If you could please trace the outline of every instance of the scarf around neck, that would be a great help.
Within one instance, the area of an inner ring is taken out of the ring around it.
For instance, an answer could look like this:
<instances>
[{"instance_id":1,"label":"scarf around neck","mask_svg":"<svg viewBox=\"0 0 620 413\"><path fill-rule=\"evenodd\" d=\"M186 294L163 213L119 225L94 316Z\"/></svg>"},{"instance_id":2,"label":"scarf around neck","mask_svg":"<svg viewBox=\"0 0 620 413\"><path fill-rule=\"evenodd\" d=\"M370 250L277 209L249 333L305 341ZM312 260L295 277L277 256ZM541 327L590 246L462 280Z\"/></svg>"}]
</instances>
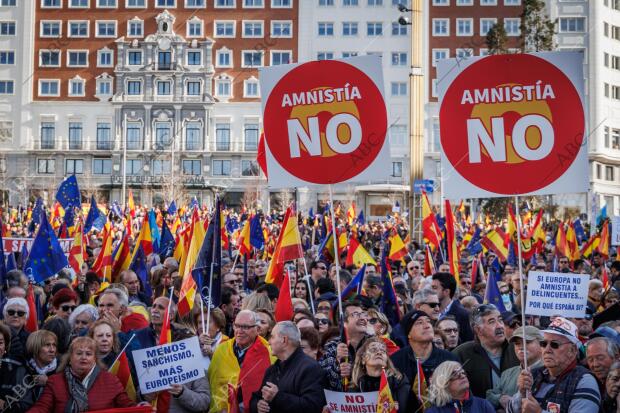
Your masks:
<instances>
[{"instance_id":1,"label":"scarf around neck","mask_svg":"<svg viewBox=\"0 0 620 413\"><path fill-rule=\"evenodd\" d=\"M39 375L46 375L56 370L57 366L57 360L55 357L52 362L45 366L41 367L38 366L34 358L31 358L28 362L29 366L33 368L37 373Z\"/></svg>"},{"instance_id":2,"label":"scarf around neck","mask_svg":"<svg viewBox=\"0 0 620 413\"><path fill-rule=\"evenodd\" d=\"M65 413L78 413L88 411L88 392L93 385L100 372L100 369L96 364L92 371L86 376L88 380L86 386L84 385L83 381L74 375L71 368L66 368L64 372L68 387L70 397L65 408Z\"/></svg>"}]
</instances>

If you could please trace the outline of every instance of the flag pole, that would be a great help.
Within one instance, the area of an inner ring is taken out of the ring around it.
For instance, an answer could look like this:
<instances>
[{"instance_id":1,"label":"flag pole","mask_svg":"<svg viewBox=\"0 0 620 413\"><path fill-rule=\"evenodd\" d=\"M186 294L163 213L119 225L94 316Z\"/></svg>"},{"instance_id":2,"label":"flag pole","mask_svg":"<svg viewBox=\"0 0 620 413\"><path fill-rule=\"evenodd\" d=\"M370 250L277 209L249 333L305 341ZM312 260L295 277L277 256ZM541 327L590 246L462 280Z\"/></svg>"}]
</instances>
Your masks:
<instances>
[{"instance_id":1,"label":"flag pole","mask_svg":"<svg viewBox=\"0 0 620 413\"><path fill-rule=\"evenodd\" d=\"M213 233L212 257L210 267L209 287L208 296L207 316L206 325L206 330L205 325L204 313L201 314L201 320L203 328L203 333L208 335L208 331L210 324L210 320L212 297L213 276L214 268L214 264L216 245L216 235L221 236L219 232L219 228L215 228L215 220L217 220L216 214L220 214L219 207L219 201L216 195L216 201L214 215L213 226L214 224ZM201 302L202 300L202 294L201 296Z\"/></svg>"},{"instance_id":2,"label":"flag pole","mask_svg":"<svg viewBox=\"0 0 620 413\"><path fill-rule=\"evenodd\" d=\"M517 231L518 269L519 273L520 291L521 291L520 298L521 312L522 324L525 329L526 324L525 309L524 285L523 278L522 259L521 230L521 223L519 207L519 199L518 195L515 195L515 206L516 218L515 216ZM523 369L526 370L528 369L527 360L527 352L525 344L523 347L524 355L524 364Z\"/></svg>"},{"instance_id":3,"label":"flag pole","mask_svg":"<svg viewBox=\"0 0 620 413\"><path fill-rule=\"evenodd\" d=\"M134 338L135 338L136 334L134 333L127 342L118 355L108 370L108 371L112 371L111 370L115 364L126 350L129 345Z\"/></svg>"},{"instance_id":4,"label":"flag pole","mask_svg":"<svg viewBox=\"0 0 620 413\"><path fill-rule=\"evenodd\" d=\"M336 232L336 218L334 210L333 201L333 192L332 185L331 182L328 186L329 190L330 206L330 211L332 218L332 228L334 240L334 246L335 250L334 257L334 263L336 266L336 282L339 311L339 313L342 317L343 314L341 292L340 279L339 258L338 253L338 240Z\"/></svg>"},{"instance_id":5,"label":"flag pole","mask_svg":"<svg viewBox=\"0 0 620 413\"><path fill-rule=\"evenodd\" d=\"M307 286L308 290L310 291L309 275L306 261L305 256L302 245L300 232L297 230L297 237L301 252L301 256L303 261ZM316 314L315 310L314 301L312 294L314 292L309 291L310 305L312 313ZM290 285L290 273L289 275L289 287ZM314 232L313 233L313 242L314 240ZM314 230L314 226L313 229ZM294 290L294 286L293 287Z\"/></svg>"}]
</instances>

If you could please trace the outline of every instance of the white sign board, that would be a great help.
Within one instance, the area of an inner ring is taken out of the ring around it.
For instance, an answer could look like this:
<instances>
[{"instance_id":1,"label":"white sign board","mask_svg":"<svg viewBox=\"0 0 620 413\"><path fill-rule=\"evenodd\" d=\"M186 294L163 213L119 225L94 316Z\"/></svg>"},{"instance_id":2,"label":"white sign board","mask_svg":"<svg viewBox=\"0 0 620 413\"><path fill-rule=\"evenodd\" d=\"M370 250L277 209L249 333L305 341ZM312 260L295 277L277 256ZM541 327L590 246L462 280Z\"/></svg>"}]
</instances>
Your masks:
<instances>
[{"instance_id":1,"label":"white sign board","mask_svg":"<svg viewBox=\"0 0 620 413\"><path fill-rule=\"evenodd\" d=\"M199 342L197 337L192 337L187 339L171 343L134 351L132 352L140 387L141 394L146 394L168 389L174 384L182 384L196 380L205 376L204 364Z\"/></svg>"},{"instance_id":2,"label":"white sign board","mask_svg":"<svg viewBox=\"0 0 620 413\"><path fill-rule=\"evenodd\" d=\"M530 315L547 316L558 316L580 318L584 317L587 304L589 275L566 273L558 273L530 271L528 277L526 314Z\"/></svg>"},{"instance_id":3,"label":"white sign board","mask_svg":"<svg viewBox=\"0 0 620 413\"><path fill-rule=\"evenodd\" d=\"M613 216L612 219L612 232L611 245L616 246L620 246L620 216Z\"/></svg>"},{"instance_id":4,"label":"white sign board","mask_svg":"<svg viewBox=\"0 0 620 413\"><path fill-rule=\"evenodd\" d=\"M376 412L378 400L378 392L355 393L337 392L328 390L324 390L326 398L327 408L331 413L352 412Z\"/></svg>"}]
</instances>

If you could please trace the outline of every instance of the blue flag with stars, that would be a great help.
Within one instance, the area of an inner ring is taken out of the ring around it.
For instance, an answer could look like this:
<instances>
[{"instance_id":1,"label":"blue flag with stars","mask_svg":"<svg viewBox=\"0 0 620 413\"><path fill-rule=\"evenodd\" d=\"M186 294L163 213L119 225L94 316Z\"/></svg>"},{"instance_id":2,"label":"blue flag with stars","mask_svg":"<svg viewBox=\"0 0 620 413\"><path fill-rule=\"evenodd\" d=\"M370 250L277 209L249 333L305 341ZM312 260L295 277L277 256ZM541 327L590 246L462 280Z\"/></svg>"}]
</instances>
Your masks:
<instances>
[{"instance_id":1,"label":"blue flag with stars","mask_svg":"<svg viewBox=\"0 0 620 413\"><path fill-rule=\"evenodd\" d=\"M265 242L260 220L260 216L257 214L251 218L250 223L250 245L259 250L263 248Z\"/></svg>"},{"instance_id":2,"label":"blue flag with stars","mask_svg":"<svg viewBox=\"0 0 620 413\"><path fill-rule=\"evenodd\" d=\"M32 219L29 225L28 229L30 234L34 234L34 233L36 229L36 225L40 224L40 221L41 213L43 210L43 200L40 196L36 200L35 205L32 212Z\"/></svg>"},{"instance_id":3,"label":"blue flag with stars","mask_svg":"<svg viewBox=\"0 0 620 413\"><path fill-rule=\"evenodd\" d=\"M174 249L176 245L174 237L165 221L163 219L161 235L159 242L158 249L160 257L162 262L168 257L172 256Z\"/></svg>"},{"instance_id":4,"label":"blue flag with stars","mask_svg":"<svg viewBox=\"0 0 620 413\"><path fill-rule=\"evenodd\" d=\"M81 197L76 176L75 175L71 175L62 182L59 187L56 195L56 199L65 210L73 208L81 208Z\"/></svg>"},{"instance_id":5,"label":"blue flag with stars","mask_svg":"<svg viewBox=\"0 0 620 413\"><path fill-rule=\"evenodd\" d=\"M142 289L147 297L150 297L152 294L152 289L148 280L148 276L146 258L142 246L138 246L138 249L130 266L130 269L135 272L139 279L142 285Z\"/></svg>"},{"instance_id":6,"label":"blue flag with stars","mask_svg":"<svg viewBox=\"0 0 620 413\"><path fill-rule=\"evenodd\" d=\"M497 282L498 278L495 271L489 270L486 290L484 299L485 303L494 304L501 313L506 311Z\"/></svg>"},{"instance_id":7,"label":"blue flag with stars","mask_svg":"<svg viewBox=\"0 0 620 413\"><path fill-rule=\"evenodd\" d=\"M24 271L29 278L38 283L53 276L61 270L69 265L68 261L52 228L45 214L42 214L41 223L24 266Z\"/></svg>"},{"instance_id":8,"label":"blue flag with stars","mask_svg":"<svg viewBox=\"0 0 620 413\"><path fill-rule=\"evenodd\" d=\"M169 215L173 215L176 214L177 210L178 210L176 204L174 200L172 200L168 208L167 212Z\"/></svg>"},{"instance_id":9,"label":"blue flag with stars","mask_svg":"<svg viewBox=\"0 0 620 413\"><path fill-rule=\"evenodd\" d=\"M91 200L91 205L84 226L84 233L88 233L93 228L98 231L102 230L106 222L106 217L98 208L94 195L92 195Z\"/></svg>"}]
</instances>

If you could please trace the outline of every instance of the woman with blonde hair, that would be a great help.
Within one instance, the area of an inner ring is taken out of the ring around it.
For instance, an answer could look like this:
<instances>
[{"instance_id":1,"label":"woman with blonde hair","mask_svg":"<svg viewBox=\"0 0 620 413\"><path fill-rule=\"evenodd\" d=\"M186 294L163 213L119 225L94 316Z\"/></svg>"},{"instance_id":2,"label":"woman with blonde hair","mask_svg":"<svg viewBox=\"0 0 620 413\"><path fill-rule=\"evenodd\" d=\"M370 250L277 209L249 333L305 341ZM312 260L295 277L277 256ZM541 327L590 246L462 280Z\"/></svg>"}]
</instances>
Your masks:
<instances>
[{"instance_id":1,"label":"woman with blonde hair","mask_svg":"<svg viewBox=\"0 0 620 413\"><path fill-rule=\"evenodd\" d=\"M433 373L428 391L428 397L432 407L426 410L427 413L451 413L458 412L463 413L467 412L486 413L494 413L495 409L487 400L470 395L469 382L467 376L460 363L453 361L445 361L438 366Z\"/></svg>"},{"instance_id":2,"label":"woman with blonde hair","mask_svg":"<svg viewBox=\"0 0 620 413\"><path fill-rule=\"evenodd\" d=\"M368 319L369 327L374 328L374 335L382 339L386 345L388 350L388 355L390 356L400 349L399 346L390 339L389 336L392 330L392 329L386 315L374 308L370 308L368 311Z\"/></svg>"},{"instance_id":3,"label":"woman with blonde hair","mask_svg":"<svg viewBox=\"0 0 620 413\"><path fill-rule=\"evenodd\" d=\"M403 413L408 412L409 400L411 394L409 380L395 368L391 360L388 356L387 347L381 338L376 337L372 337L367 339L364 343L358 350L352 372L352 391L365 392L379 391L380 380L382 371L385 370L388 382L392 396L397 405L398 413Z\"/></svg>"},{"instance_id":4,"label":"woman with blonde hair","mask_svg":"<svg viewBox=\"0 0 620 413\"><path fill-rule=\"evenodd\" d=\"M242 304L242 310L247 310L256 311L260 309L264 309L269 311L273 311L273 306L267 295L254 292L253 293L245 297Z\"/></svg>"},{"instance_id":5,"label":"woman with blonde hair","mask_svg":"<svg viewBox=\"0 0 620 413\"><path fill-rule=\"evenodd\" d=\"M116 359L117 358L120 347L118 336L118 332L114 326L108 321L104 319L99 319L90 327L88 334L89 337L95 340L97 352L97 358L106 368L110 368Z\"/></svg>"}]
</instances>

